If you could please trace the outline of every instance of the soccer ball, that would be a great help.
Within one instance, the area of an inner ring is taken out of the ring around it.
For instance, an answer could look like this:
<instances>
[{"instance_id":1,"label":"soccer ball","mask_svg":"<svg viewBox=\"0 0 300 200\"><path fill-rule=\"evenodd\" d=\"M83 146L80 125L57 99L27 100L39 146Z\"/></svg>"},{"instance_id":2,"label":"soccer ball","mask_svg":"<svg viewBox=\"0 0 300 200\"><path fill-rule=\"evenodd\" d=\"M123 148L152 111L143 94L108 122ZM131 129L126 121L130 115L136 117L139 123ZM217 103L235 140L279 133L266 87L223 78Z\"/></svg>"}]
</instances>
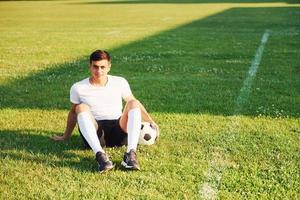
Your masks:
<instances>
[{"instance_id":1,"label":"soccer ball","mask_svg":"<svg viewBox=\"0 0 300 200\"><path fill-rule=\"evenodd\" d=\"M150 145L154 144L157 137L157 133L156 129L152 128L149 122L142 122L141 130L140 132L139 141L138 143L142 145Z\"/></svg>"}]
</instances>

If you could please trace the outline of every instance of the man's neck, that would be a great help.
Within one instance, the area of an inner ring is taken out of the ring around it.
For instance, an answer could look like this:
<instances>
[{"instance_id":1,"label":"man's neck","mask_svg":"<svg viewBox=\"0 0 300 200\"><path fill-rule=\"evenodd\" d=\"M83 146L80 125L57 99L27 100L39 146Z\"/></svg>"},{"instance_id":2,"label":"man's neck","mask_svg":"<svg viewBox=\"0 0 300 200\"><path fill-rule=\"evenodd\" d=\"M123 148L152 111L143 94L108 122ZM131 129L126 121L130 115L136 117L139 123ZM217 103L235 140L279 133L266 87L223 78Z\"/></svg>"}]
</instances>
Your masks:
<instances>
[{"instance_id":1,"label":"man's neck","mask_svg":"<svg viewBox=\"0 0 300 200\"><path fill-rule=\"evenodd\" d=\"M92 77L91 76L89 80L92 85L99 86L105 86L108 80L108 76L102 76L98 78Z\"/></svg>"}]
</instances>

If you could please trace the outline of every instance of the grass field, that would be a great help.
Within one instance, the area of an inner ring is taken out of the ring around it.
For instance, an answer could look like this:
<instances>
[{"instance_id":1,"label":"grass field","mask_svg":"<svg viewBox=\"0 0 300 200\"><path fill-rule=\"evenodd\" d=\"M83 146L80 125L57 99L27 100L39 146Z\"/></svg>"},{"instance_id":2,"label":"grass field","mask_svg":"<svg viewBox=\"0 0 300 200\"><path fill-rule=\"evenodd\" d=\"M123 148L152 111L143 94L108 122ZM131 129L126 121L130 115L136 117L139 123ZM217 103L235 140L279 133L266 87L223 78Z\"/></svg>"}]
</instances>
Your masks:
<instances>
[{"instance_id":1,"label":"grass field","mask_svg":"<svg viewBox=\"0 0 300 200\"><path fill-rule=\"evenodd\" d=\"M300 48L300 1L294 0L244 0L193 0L189 1L167 0L132 1L0 1L0 8L0 177L0 199L300 199ZM106 149L116 166L115 170L103 175L98 174L92 151L84 150L77 129L70 140L63 142L50 141L49 137L64 131L69 105L69 90L72 84L88 76L88 56L94 49L105 49L112 53L112 75L122 75L128 80L135 95L147 108L161 129L161 138L157 144L149 147L142 146L137 150L142 170L137 172L125 172L120 165L125 147ZM251 77L248 72L251 67L257 67L256 73ZM264 44L261 39L267 33L268 37Z\"/></svg>"}]
</instances>

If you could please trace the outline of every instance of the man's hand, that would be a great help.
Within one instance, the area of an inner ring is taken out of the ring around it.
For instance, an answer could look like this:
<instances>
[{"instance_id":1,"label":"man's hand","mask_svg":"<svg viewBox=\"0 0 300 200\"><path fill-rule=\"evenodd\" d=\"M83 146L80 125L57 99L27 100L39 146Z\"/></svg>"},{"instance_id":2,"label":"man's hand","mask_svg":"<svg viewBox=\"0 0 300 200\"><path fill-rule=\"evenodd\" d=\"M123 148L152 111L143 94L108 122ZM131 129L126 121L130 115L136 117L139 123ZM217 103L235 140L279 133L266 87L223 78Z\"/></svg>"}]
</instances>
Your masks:
<instances>
[{"instance_id":1,"label":"man's hand","mask_svg":"<svg viewBox=\"0 0 300 200\"><path fill-rule=\"evenodd\" d=\"M69 112L67 120L67 125L65 130L63 134L61 135L54 135L49 138L55 141L63 141L69 139L72 135L73 130L76 125L77 121L76 116L77 118L76 112L75 112L77 104L72 104L72 105Z\"/></svg>"},{"instance_id":2,"label":"man's hand","mask_svg":"<svg viewBox=\"0 0 300 200\"><path fill-rule=\"evenodd\" d=\"M64 135L55 135L49 138L55 141L63 141L69 139L69 137L67 137Z\"/></svg>"},{"instance_id":3,"label":"man's hand","mask_svg":"<svg viewBox=\"0 0 300 200\"><path fill-rule=\"evenodd\" d=\"M150 121L150 126L155 129L156 129L157 135L157 139L158 139L160 135L159 127L153 120L151 123Z\"/></svg>"}]
</instances>

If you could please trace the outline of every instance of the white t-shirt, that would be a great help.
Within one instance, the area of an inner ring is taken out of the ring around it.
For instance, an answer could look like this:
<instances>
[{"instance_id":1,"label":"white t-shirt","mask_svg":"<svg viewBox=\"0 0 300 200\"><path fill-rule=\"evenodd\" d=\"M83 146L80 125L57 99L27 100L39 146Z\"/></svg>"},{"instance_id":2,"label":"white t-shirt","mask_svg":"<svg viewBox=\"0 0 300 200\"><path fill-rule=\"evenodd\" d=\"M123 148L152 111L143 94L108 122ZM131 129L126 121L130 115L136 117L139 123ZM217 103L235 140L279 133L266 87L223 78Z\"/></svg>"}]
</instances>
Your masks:
<instances>
[{"instance_id":1,"label":"white t-shirt","mask_svg":"<svg viewBox=\"0 0 300 200\"><path fill-rule=\"evenodd\" d=\"M75 104L79 104L82 103L87 104L90 108L92 113L96 120L105 120L118 119L122 114L122 99L132 94L130 87L126 79L121 77L108 75L108 80L105 86L99 87L101 86L94 86L89 82L89 78L87 78L74 84L70 90L70 101Z\"/></svg>"}]
</instances>

